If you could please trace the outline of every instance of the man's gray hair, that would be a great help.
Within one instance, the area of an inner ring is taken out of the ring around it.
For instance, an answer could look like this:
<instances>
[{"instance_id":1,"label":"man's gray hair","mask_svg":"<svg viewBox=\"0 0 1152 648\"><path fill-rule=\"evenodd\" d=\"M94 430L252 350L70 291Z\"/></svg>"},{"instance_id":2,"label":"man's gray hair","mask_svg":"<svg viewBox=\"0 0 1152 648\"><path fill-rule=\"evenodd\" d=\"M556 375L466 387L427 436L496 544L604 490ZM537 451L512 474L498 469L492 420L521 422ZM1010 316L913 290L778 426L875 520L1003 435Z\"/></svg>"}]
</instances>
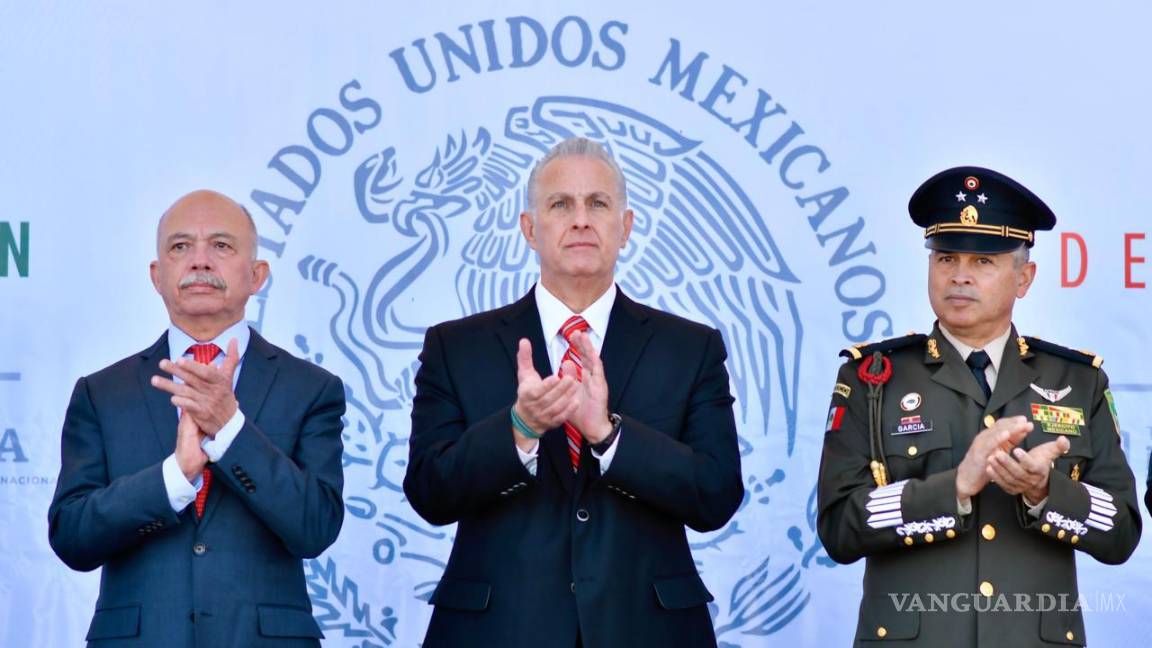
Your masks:
<instances>
[{"instance_id":1,"label":"man's gray hair","mask_svg":"<svg viewBox=\"0 0 1152 648\"><path fill-rule=\"evenodd\" d=\"M528 209L534 214L536 210L536 206L538 175L545 166L554 160L565 157L588 157L605 162L612 170L617 180L617 191L621 201L620 206L621 214L627 207L627 188L624 176L619 166L605 147L598 142L582 137L571 137L556 144L533 168L529 176L526 190Z\"/></svg>"},{"instance_id":2,"label":"man's gray hair","mask_svg":"<svg viewBox=\"0 0 1152 648\"><path fill-rule=\"evenodd\" d=\"M1025 244L1019 245L1019 247L1012 251L1013 264L1015 268L1019 268L1026 264L1030 261L1030 248Z\"/></svg>"}]
</instances>

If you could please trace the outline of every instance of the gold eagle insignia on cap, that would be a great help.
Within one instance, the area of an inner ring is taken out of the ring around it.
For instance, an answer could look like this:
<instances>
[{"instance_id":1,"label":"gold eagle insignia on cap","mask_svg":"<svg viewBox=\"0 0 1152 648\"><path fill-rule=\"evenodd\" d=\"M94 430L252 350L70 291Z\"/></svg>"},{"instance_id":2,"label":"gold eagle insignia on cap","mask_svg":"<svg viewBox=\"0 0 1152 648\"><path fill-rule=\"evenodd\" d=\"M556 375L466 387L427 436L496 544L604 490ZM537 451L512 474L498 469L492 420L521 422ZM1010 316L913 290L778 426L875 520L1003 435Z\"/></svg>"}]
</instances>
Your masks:
<instances>
[{"instance_id":1,"label":"gold eagle insignia on cap","mask_svg":"<svg viewBox=\"0 0 1152 648\"><path fill-rule=\"evenodd\" d=\"M973 205L967 205L961 210L960 217L961 223L965 225L974 225L978 223L979 216L978 211Z\"/></svg>"}]
</instances>

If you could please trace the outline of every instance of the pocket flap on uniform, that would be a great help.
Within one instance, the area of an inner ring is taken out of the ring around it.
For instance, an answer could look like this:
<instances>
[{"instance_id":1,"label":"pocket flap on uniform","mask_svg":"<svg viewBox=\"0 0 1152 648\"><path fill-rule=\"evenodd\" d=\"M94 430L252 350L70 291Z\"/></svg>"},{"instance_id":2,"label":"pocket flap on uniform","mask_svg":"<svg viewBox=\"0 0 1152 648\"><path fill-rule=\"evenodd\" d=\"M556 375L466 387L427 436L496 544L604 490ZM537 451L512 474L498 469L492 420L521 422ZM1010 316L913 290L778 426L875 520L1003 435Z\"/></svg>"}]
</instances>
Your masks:
<instances>
[{"instance_id":1,"label":"pocket flap on uniform","mask_svg":"<svg viewBox=\"0 0 1152 648\"><path fill-rule=\"evenodd\" d=\"M862 601L857 633L857 640L863 642L901 640L915 639L919 635L920 611L898 609L894 600L888 596L868 596Z\"/></svg>"},{"instance_id":2,"label":"pocket flap on uniform","mask_svg":"<svg viewBox=\"0 0 1152 648\"><path fill-rule=\"evenodd\" d=\"M1085 634L1082 616L1079 612L1064 610L1041 611L1040 628L1040 638L1045 641L1064 645L1085 646Z\"/></svg>"},{"instance_id":3,"label":"pocket flap on uniform","mask_svg":"<svg viewBox=\"0 0 1152 648\"><path fill-rule=\"evenodd\" d=\"M654 587L658 601L662 608L669 610L685 609L708 603L715 600L696 573L682 576L662 579L654 581Z\"/></svg>"},{"instance_id":4,"label":"pocket flap on uniform","mask_svg":"<svg viewBox=\"0 0 1152 648\"><path fill-rule=\"evenodd\" d=\"M85 640L92 641L106 639L135 637L139 635L140 609L139 605L121 607L97 609L92 620Z\"/></svg>"},{"instance_id":5,"label":"pocket flap on uniform","mask_svg":"<svg viewBox=\"0 0 1152 648\"><path fill-rule=\"evenodd\" d=\"M260 635L267 637L290 637L323 638L324 636L312 614L306 610L292 607L267 605L257 605L257 612Z\"/></svg>"},{"instance_id":6,"label":"pocket flap on uniform","mask_svg":"<svg viewBox=\"0 0 1152 648\"><path fill-rule=\"evenodd\" d=\"M432 605L465 611L482 611L488 608L491 594L491 585L485 582L455 579L443 578L437 586L435 591L429 601Z\"/></svg>"}]
</instances>

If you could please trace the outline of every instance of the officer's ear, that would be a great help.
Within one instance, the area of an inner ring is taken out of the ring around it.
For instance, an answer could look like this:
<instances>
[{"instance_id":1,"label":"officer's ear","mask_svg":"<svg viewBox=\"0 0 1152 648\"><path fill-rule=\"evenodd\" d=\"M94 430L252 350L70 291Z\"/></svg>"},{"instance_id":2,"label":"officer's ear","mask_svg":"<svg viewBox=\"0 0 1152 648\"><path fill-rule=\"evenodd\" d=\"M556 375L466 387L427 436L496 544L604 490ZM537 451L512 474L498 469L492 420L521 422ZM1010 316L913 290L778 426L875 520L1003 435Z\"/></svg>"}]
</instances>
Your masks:
<instances>
[{"instance_id":1,"label":"officer's ear","mask_svg":"<svg viewBox=\"0 0 1152 648\"><path fill-rule=\"evenodd\" d=\"M1016 292L1017 298L1023 298L1027 293L1035 278L1037 269L1035 262L1028 261L1015 268L1016 280Z\"/></svg>"}]
</instances>

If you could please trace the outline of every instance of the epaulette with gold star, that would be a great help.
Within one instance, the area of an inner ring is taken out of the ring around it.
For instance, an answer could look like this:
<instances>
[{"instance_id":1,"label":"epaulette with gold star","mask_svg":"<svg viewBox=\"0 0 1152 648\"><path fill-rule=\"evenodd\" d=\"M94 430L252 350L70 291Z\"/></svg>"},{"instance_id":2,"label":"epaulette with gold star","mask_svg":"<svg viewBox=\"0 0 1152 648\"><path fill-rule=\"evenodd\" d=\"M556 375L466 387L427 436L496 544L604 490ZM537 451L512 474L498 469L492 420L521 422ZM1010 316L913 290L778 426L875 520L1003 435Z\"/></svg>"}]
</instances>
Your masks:
<instances>
[{"instance_id":1,"label":"epaulette with gold star","mask_svg":"<svg viewBox=\"0 0 1152 648\"><path fill-rule=\"evenodd\" d=\"M1090 365L1095 368L1099 368L1103 362L1103 358L1093 352L1082 350L1076 350L1059 345L1034 337L1024 336L1023 339L1028 349L1040 351L1076 362Z\"/></svg>"},{"instance_id":2,"label":"epaulette with gold star","mask_svg":"<svg viewBox=\"0 0 1152 648\"><path fill-rule=\"evenodd\" d=\"M893 350L906 347L923 342L929 336L919 333L911 333L904 336L892 338L872 343L861 343L844 349L838 354L842 357L854 360L859 360L878 351L885 354Z\"/></svg>"}]
</instances>

